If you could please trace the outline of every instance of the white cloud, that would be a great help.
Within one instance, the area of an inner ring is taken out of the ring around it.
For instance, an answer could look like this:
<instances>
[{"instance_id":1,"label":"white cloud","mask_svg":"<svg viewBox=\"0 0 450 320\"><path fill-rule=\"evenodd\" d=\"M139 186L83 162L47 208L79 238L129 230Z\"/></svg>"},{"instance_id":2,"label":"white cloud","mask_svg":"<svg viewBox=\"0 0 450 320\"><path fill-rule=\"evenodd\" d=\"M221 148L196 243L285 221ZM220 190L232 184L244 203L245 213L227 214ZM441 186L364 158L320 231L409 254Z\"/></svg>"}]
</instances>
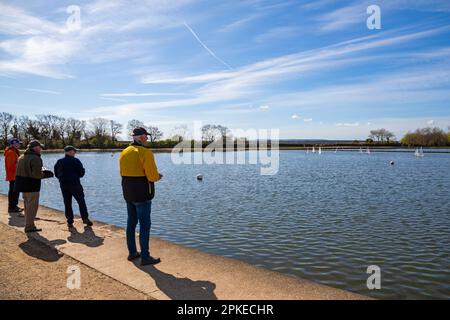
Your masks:
<instances>
[{"instance_id":1,"label":"white cloud","mask_svg":"<svg viewBox=\"0 0 450 320\"><path fill-rule=\"evenodd\" d=\"M168 93L160 92L155 92L139 93L135 93L129 92L131 93L106 93L100 94L100 96L105 97L138 97L157 96L184 96L188 94L178 93L174 93L166 92Z\"/></svg>"},{"instance_id":2,"label":"white cloud","mask_svg":"<svg viewBox=\"0 0 450 320\"><path fill-rule=\"evenodd\" d=\"M39 89L33 88L26 88L27 92L28 91L34 92L47 94L60 95L61 93L61 92L50 90Z\"/></svg>"},{"instance_id":3,"label":"white cloud","mask_svg":"<svg viewBox=\"0 0 450 320\"><path fill-rule=\"evenodd\" d=\"M301 118L297 115L295 114L290 117L293 119L299 119Z\"/></svg>"},{"instance_id":4,"label":"white cloud","mask_svg":"<svg viewBox=\"0 0 450 320\"><path fill-rule=\"evenodd\" d=\"M435 122L434 120L429 120L428 122L427 120L427 125L432 126L436 123Z\"/></svg>"},{"instance_id":5,"label":"white cloud","mask_svg":"<svg viewBox=\"0 0 450 320\"><path fill-rule=\"evenodd\" d=\"M367 17L366 11L367 5L359 3L358 4L340 8L322 15L317 18L321 25L319 30L326 31L336 31L344 29L348 27L357 23L361 23L361 25L365 25Z\"/></svg>"},{"instance_id":6,"label":"white cloud","mask_svg":"<svg viewBox=\"0 0 450 320\"><path fill-rule=\"evenodd\" d=\"M314 120L311 118L306 118L302 120L305 122L311 122Z\"/></svg>"},{"instance_id":7,"label":"white cloud","mask_svg":"<svg viewBox=\"0 0 450 320\"><path fill-rule=\"evenodd\" d=\"M259 108L262 110L268 110L269 108L269 106L267 105L261 105Z\"/></svg>"},{"instance_id":8,"label":"white cloud","mask_svg":"<svg viewBox=\"0 0 450 320\"><path fill-rule=\"evenodd\" d=\"M337 123L336 126L341 127L358 127L360 125L359 122L354 122L352 123Z\"/></svg>"},{"instance_id":9,"label":"white cloud","mask_svg":"<svg viewBox=\"0 0 450 320\"><path fill-rule=\"evenodd\" d=\"M128 108L155 109L196 106L213 103L217 106L221 103L236 101L252 103L265 102L272 106L293 107L334 107L344 105L364 104L382 101L392 104L397 102L406 103L413 101L419 102L429 100L430 96L440 98L450 96L448 91L435 87L447 81L450 71L445 64L423 64L411 71L397 70L381 78L368 75L366 81L360 78L343 85L335 85L288 93L266 95L267 89L277 82L293 80L315 72L323 72L324 69L348 67L382 59L391 60L389 53L370 54L366 51L380 48L389 47L442 33L449 30L448 26L417 32L396 34L385 37L381 34L374 36L353 39L324 47L268 59L245 65L230 71L206 73L192 76L172 73L167 73L160 76L154 73L142 77L142 82L150 84L191 84L199 87L192 89L192 98L167 100L160 102L147 102L103 107L95 109L99 112L119 110Z\"/></svg>"},{"instance_id":10,"label":"white cloud","mask_svg":"<svg viewBox=\"0 0 450 320\"><path fill-rule=\"evenodd\" d=\"M65 21L69 16L62 7L55 11L60 14L58 23L34 15L18 7L0 3L0 35L6 35L0 42L0 49L7 54L0 62L0 75L7 76L14 74L30 74L58 79L74 77L69 68L70 62L81 61L85 63L99 63L129 57L134 57L144 54L148 55L149 47L158 45L142 39L138 41L117 38L117 35L141 28L168 28L183 25L177 17L179 9L192 1L181 0L165 2L150 0L145 3L141 1L110 1L98 0L81 7L81 29L75 31L67 28Z\"/></svg>"}]
</instances>

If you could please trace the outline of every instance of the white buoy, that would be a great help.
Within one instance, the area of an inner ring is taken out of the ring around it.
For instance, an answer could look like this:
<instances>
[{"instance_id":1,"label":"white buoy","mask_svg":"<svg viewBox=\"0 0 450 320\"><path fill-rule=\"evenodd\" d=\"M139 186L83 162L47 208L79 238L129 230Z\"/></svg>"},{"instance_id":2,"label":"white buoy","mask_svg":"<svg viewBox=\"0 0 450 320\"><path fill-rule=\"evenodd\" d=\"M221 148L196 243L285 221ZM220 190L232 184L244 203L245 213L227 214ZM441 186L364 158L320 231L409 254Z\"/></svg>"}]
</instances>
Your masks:
<instances>
[{"instance_id":1,"label":"white buoy","mask_svg":"<svg viewBox=\"0 0 450 320\"><path fill-rule=\"evenodd\" d=\"M199 174L196 176L197 180L202 181L203 179L203 175Z\"/></svg>"}]
</instances>

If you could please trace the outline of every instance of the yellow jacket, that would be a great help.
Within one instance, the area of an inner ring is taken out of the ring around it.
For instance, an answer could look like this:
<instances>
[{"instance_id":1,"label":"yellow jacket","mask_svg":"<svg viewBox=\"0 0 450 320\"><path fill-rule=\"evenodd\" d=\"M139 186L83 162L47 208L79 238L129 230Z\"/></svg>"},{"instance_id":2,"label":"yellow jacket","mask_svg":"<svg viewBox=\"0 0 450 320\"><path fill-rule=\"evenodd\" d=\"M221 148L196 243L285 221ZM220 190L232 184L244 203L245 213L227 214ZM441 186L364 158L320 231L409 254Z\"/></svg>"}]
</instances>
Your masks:
<instances>
[{"instance_id":1,"label":"yellow jacket","mask_svg":"<svg viewBox=\"0 0 450 320\"><path fill-rule=\"evenodd\" d=\"M122 177L122 187L125 200L132 202L144 202L152 199L154 195L154 182L160 180L160 176L158 172L153 153L149 149L135 143L133 143L121 152L119 159L120 165L120 174Z\"/></svg>"},{"instance_id":2,"label":"yellow jacket","mask_svg":"<svg viewBox=\"0 0 450 320\"><path fill-rule=\"evenodd\" d=\"M122 151L119 158L120 164L120 176L137 177L146 176L149 182L154 182L160 180L160 178L154 158L154 156L151 150L142 146L132 144Z\"/></svg>"}]
</instances>

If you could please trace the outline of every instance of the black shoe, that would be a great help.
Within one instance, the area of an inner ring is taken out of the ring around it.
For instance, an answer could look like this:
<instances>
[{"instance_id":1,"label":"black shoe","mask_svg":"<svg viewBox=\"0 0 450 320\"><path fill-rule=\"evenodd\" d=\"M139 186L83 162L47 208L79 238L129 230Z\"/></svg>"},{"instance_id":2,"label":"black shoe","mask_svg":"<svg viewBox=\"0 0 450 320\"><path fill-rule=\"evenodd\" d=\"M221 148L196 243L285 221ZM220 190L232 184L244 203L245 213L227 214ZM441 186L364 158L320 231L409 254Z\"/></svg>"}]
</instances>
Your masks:
<instances>
[{"instance_id":1,"label":"black shoe","mask_svg":"<svg viewBox=\"0 0 450 320\"><path fill-rule=\"evenodd\" d=\"M8 213L19 213L23 211L25 209L16 206L15 208L9 209L8 208Z\"/></svg>"},{"instance_id":2,"label":"black shoe","mask_svg":"<svg viewBox=\"0 0 450 320\"><path fill-rule=\"evenodd\" d=\"M130 255L127 257L127 260L130 261L134 260L140 257L140 253L138 251L136 254Z\"/></svg>"},{"instance_id":3,"label":"black shoe","mask_svg":"<svg viewBox=\"0 0 450 320\"><path fill-rule=\"evenodd\" d=\"M92 220L91 222L89 219L85 219L84 221L83 219L83 223L87 225L88 226L93 226Z\"/></svg>"},{"instance_id":4,"label":"black shoe","mask_svg":"<svg viewBox=\"0 0 450 320\"><path fill-rule=\"evenodd\" d=\"M161 262L160 258L155 258L150 256L148 259L141 259L141 266L149 265L153 265L157 264Z\"/></svg>"},{"instance_id":5,"label":"black shoe","mask_svg":"<svg viewBox=\"0 0 450 320\"><path fill-rule=\"evenodd\" d=\"M34 228L26 230L25 229L25 233L38 232L42 231L42 229L35 227Z\"/></svg>"},{"instance_id":6,"label":"black shoe","mask_svg":"<svg viewBox=\"0 0 450 320\"><path fill-rule=\"evenodd\" d=\"M67 223L67 225L69 229L74 228L74 227L73 223Z\"/></svg>"}]
</instances>

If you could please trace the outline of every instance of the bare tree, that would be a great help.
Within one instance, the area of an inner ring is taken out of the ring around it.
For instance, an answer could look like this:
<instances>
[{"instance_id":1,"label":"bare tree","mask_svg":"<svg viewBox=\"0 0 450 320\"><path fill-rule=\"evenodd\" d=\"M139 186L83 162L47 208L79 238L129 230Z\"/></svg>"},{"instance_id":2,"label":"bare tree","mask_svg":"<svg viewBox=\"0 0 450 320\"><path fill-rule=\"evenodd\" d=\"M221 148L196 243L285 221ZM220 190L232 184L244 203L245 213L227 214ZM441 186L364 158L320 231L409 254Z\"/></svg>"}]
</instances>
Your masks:
<instances>
[{"instance_id":1,"label":"bare tree","mask_svg":"<svg viewBox=\"0 0 450 320\"><path fill-rule=\"evenodd\" d=\"M214 125L207 124L207 125L202 126L201 130L202 132L202 141L209 143L214 141L216 137L216 134Z\"/></svg>"},{"instance_id":2,"label":"bare tree","mask_svg":"<svg viewBox=\"0 0 450 320\"><path fill-rule=\"evenodd\" d=\"M59 117L55 115L47 114L40 114L36 116L40 129L40 135L45 145L54 146L56 141L60 140L59 124L63 121L63 118Z\"/></svg>"},{"instance_id":3,"label":"bare tree","mask_svg":"<svg viewBox=\"0 0 450 320\"><path fill-rule=\"evenodd\" d=\"M374 130L370 131L370 133L369 138L374 140L378 142L384 143L385 142L390 143L395 137L395 135L391 132L383 128L382 129Z\"/></svg>"},{"instance_id":4,"label":"bare tree","mask_svg":"<svg viewBox=\"0 0 450 320\"><path fill-rule=\"evenodd\" d=\"M226 127L221 125L216 125L215 127L215 131L217 131L224 142L230 134L230 130Z\"/></svg>"},{"instance_id":5,"label":"bare tree","mask_svg":"<svg viewBox=\"0 0 450 320\"><path fill-rule=\"evenodd\" d=\"M0 115L0 136L3 142L3 145L6 146L7 144L8 138L8 134L10 131L14 117L14 115L5 112L1 112Z\"/></svg>"},{"instance_id":6,"label":"bare tree","mask_svg":"<svg viewBox=\"0 0 450 320\"><path fill-rule=\"evenodd\" d=\"M123 126L122 124L117 122L113 120L110 121L111 132L111 136L113 144L116 140L117 142L117 137L122 131Z\"/></svg>"},{"instance_id":7,"label":"bare tree","mask_svg":"<svg viewBox=\"0 0 450 320\"><path fill-rule=\"evenodd\" d=\"M94 138L97 145L98 146L103 147L108 137L108 132L109 122L107 119L103 118L94 118L89 121L89 122L91 129L91 134L93 138Z\"/></svg>"},{"instance_id":8,"label":"bare tree","mask_svg":"<svg viewBox=\"0 0 450 320\"><path fill-rule=\"evenodd\" d=\"M82 134L84 129L85 123L79 120L72 118L70 118L66 120L66 126L68 139L68 143L72 145L77 141L81 141L82 137Z\"/></svg>"},{"instance_id":9,"label":"bare tree","mask_svg":"<svg viewBox=\"0 0 450 320\"><path fill-rule=\"evenodd\" d=\"M188 134L188 129L187 125L183 124L183 125L176 126L172 131L171 135L171 139L174 141L176 141L180 142L186 139Z\"/></svg>"},{"instance_id":10,"label":"bare tree","mask_svg":"<svg viewBox=\"0 0 450 320\"><path fill-rule=\"evenodd\" d=\"M130 120L127 125L127 129L129 132L130 133L136 128L141 127L145 128L145 124L142 121L134 119L132 120Z\"/></svg>"},{"instance_id":11,"label":"bare tree","mask_svg":"<svg viewBox=\"0 0 450 320\"><path fill-rule=\"evenodd\" d=\"M163 136L163 132L157 127L153 126L148 126L146 129L149 134L150 142L152 143L159 139Z\"/></svg>"}]
</instances>

